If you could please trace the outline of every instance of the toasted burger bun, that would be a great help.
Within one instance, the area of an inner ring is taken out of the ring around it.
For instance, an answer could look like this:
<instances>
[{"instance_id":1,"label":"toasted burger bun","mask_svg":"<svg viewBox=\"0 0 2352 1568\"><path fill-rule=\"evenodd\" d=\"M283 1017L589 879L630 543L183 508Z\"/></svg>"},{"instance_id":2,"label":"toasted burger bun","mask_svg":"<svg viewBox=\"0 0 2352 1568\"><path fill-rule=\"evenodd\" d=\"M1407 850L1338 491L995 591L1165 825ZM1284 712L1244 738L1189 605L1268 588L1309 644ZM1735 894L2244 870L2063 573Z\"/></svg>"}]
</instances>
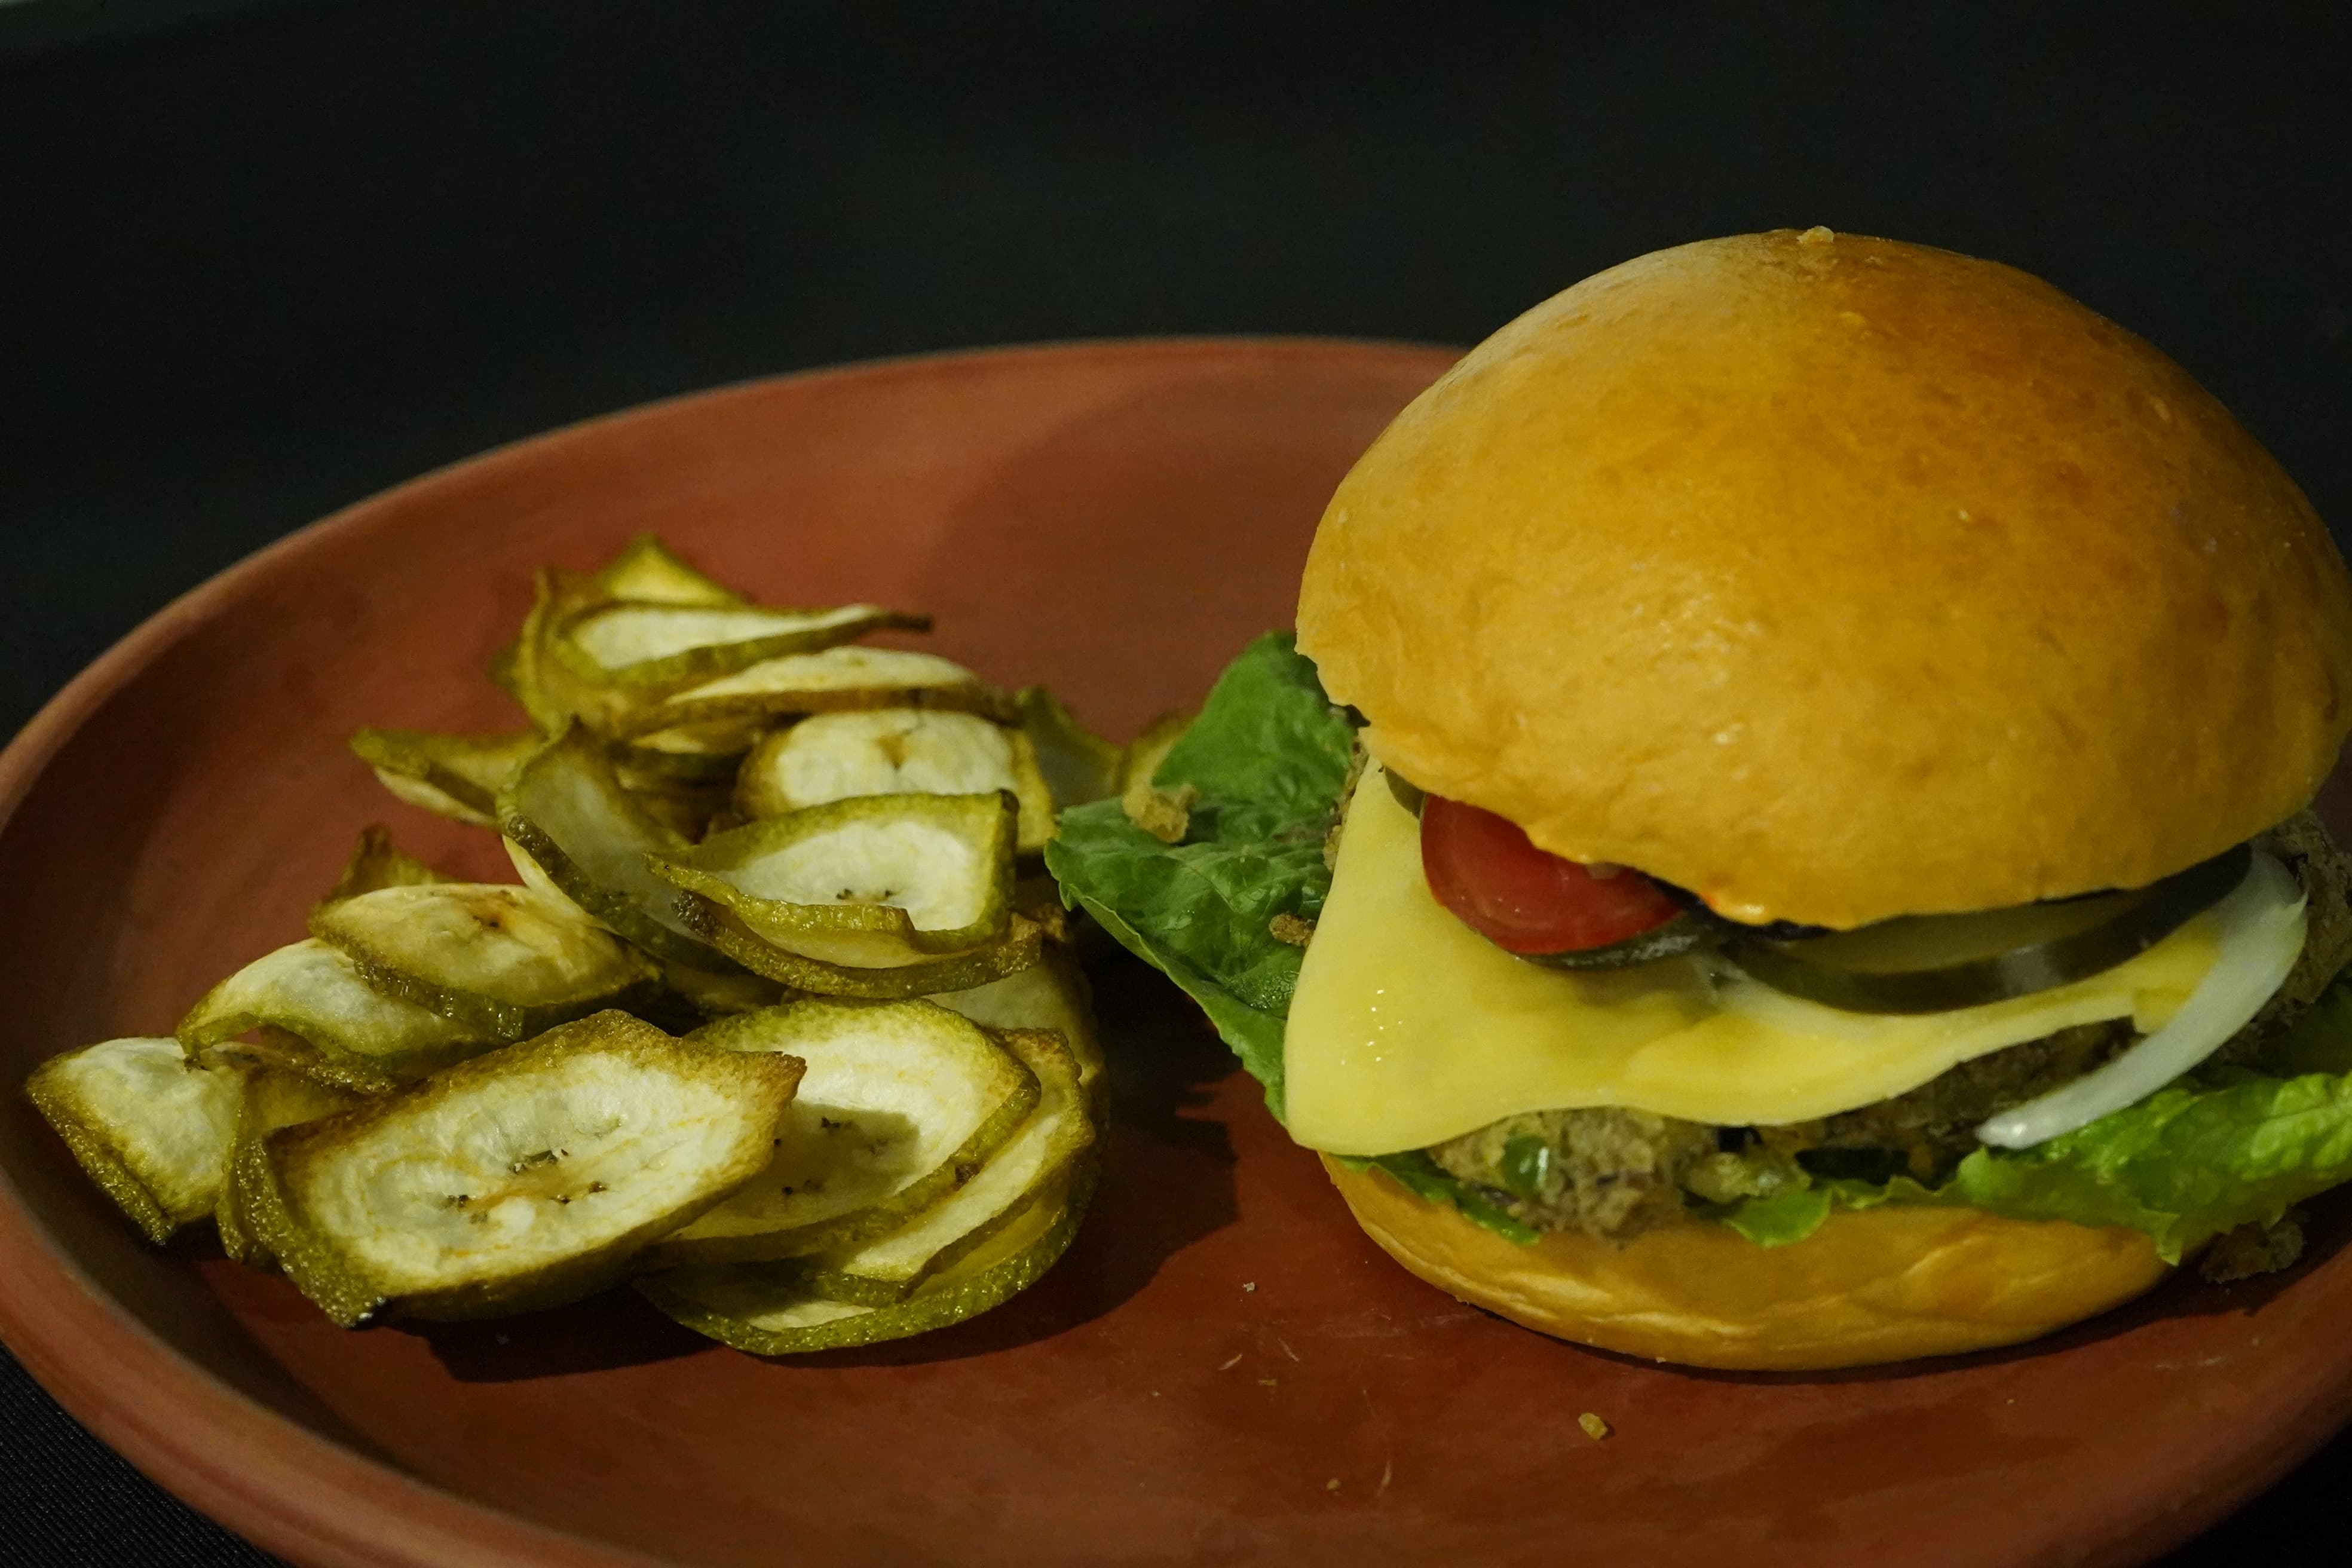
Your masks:
<instances>
[{"instance_id":1,"label":"toasted burger bun","mask_svg":"<svg viewBox=\"0 0 2352 1568\"><path fill-rule=\"evenodd\" d=\"M1368 1235L1411 1272L1456 1297L1552 1336L1631 1355L1688 1365L1745 1371L1813 1371L1886 1363L2016 1344L2107 1310L2148 1290L2169 1272L2143 1232L2005 1219L1969 1208L1897 1207L1837 1212L1808 1239L1769 1250L1722 1226L1693 1219L1643 1233L1622 1245L1561 1232L1523 1247L1409 1192L1377 1167L1354 1171L1324 1155L1325 1169Z\"/></svg>"},{"instance_id":2,"label":"toasted burger bun","mask_svg":"<svg viewBox=\"0 0 2352 1568\"><path fill-rule=\"evenodd\" d=\"M1297 613L1299 641L1332 697L1368 715L1370 749L1415 784L1503 814L1557 855L1629 865L1695 891L1729 916L1849 927L1903 913L1969 910L2154 881L2273 826L2315 795L2352 721L2352 581L2305 497L2229 413L2158 351L2021 271L1933 249L1811 230L1706 241L1636 258L1566 290L1490 337L1399 416L1339 488L1312 545Z\"/></svg>"}]
</instances>

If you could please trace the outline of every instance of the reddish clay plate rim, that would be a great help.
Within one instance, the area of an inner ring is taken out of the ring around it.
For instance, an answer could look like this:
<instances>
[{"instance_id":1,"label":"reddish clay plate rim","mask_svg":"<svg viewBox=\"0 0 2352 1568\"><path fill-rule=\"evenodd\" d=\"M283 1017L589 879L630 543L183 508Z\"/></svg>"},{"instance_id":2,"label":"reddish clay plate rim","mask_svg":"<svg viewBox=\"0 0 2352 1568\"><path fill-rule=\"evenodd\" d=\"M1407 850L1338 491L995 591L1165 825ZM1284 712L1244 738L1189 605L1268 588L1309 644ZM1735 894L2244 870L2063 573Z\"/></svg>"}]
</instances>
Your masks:
<instances>
[{"instance_id":1,"label":"reddish clay plate rim","mask_svg":"<svg viewBox=\"0 0 2352 1568\"><path fill-rule=\"evenodd\" d=\"M660 1568L662 1560L532 1524L416 1479L274 1414L163 1342L71 1263L0 1173L0 1258L12 1265L8 1286L0 1292L0 1337L59 1404L146 1475L198 1510L282 1556L333 1568L513 1568L556 1563L580 1568ZM169 603L102 654L38 710L0 754L0 830L62 747L118 689L172 645L224 612L253 584L445 485L463 483L478 469L593 437L605 427L684 406L753 396L781 383L875 381L932 374L943 363L983 370L1009 359L1191 359L1371 357L1454 352L1433 344L1286 335L1095 340L902 356L757 378L638 405L501 445L361 500L247 556Z\"/></svg>"}]
</instances>

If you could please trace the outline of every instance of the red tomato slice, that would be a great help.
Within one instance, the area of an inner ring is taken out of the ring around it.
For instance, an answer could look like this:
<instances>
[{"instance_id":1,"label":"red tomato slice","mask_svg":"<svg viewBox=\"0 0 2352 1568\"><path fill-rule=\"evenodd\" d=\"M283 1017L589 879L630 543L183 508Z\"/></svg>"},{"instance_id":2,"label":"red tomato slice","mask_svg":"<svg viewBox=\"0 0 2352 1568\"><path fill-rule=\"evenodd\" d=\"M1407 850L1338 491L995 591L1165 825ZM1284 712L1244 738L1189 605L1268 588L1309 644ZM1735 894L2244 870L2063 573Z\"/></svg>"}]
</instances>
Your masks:
<instances>
[{"instance_id":1,"label":"red tomato slice","mask_svg":"<svg viewBox=\"0 0 2352 1568\"><path fill-rule=\"evenodd\" d=\"M1611 945L1662 926L1683 911L1654 881L1628 868L1597 876L1587 867L1537 848L1516 824L1485 809L1432 795L1424 802L1421 832L1422 856L1427 885L1444 907L1499 946L1519 954L1541 954L1582 951Z\"/></svg>"}]
</instances>

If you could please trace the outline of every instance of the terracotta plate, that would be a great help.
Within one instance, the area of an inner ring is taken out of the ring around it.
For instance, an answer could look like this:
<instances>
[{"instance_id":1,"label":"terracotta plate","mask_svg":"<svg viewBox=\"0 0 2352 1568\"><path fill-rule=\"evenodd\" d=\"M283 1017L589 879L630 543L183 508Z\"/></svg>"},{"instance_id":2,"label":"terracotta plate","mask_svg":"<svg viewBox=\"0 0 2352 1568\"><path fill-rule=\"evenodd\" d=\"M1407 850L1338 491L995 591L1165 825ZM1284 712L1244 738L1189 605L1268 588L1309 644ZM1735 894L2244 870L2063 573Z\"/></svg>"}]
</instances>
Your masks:
<instances>
[{"instance_id":1,"label":"terracotta plate","mask_svg":"<svg viewBox=\"0 0 2352 1568\"><path fill-rule=\"evenodd\" d=\"M507 1324L340 1333L282 1283L224 1264L205 1243L158 1253L135 1241L14 1092L0 1096L0 1329L37 1375L100 1435L201 1509L298 1561L367 1564L1309 1563L1725 1563L1761 1550L1831 1564L2133 1561L2184 1537L2289 1466L2346 1415L2352 1389L2352 1215L2324 1206L2311 1261L2287 1277L2223 1291L2184 1284L2038 1350L1848 1377L1692 1376L1584 1352L1522 1332L1429 1291L1380 1258L1180 998L1122 960L1099 973L1120 1122L1097 1209L1061 1268L1016 1303L956 1331L869 1352L762 1363L678 1331L625 1293ZM935 611L938 647L1008 682L1045 679L1114 733L1195 696L1244 638L1287 619L1294 578L1323 497L1389 416L1448 362L1443 352L1313 342L1087 345L885 364L726 390L560 433L404 486L263 553L167 610L76 681L0 760L0 1071L14 1084L43 1055L114 1034L160 1032L217 975L289 939L362 823L386 817L424 853L485 875L504 871L489 839L394 805L341 747L363 721L461 730L516 721L480 672L519 619L534 563L593 564L638 530L657 529L722 576L786 603L873 597ZM1617 1428L1597 1444L1576 1426L1588 1410Z\"/></svg>"}]
</instances>

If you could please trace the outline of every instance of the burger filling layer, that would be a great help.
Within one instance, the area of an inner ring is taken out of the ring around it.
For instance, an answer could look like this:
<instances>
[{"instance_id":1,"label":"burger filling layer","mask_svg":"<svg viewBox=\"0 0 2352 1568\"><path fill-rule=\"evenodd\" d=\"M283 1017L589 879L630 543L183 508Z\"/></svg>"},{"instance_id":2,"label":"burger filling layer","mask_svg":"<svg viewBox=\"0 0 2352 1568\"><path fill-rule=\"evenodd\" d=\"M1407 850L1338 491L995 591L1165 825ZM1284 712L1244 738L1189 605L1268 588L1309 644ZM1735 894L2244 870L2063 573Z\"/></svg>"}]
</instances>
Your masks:
<instances>
[{"instance_id":1,"label":"burger filling layer","mask_svg":"<svg viewBox=\"0 0 2352 1568\"><path fill-rule=\"evenodd\" d=\"M2219 861L2237 870L2103 902L2127 910L2140 952L2098 923L2100 969L2063 935L2000 949L2000 999L1930 1013L1869 1013L1861 995L1806 999L1743 973L1738 959L1758 942L1786 944L1818 968L1912 956L1910 942L1822 951L1801 932L1674 946L1642 931L1604 956L1616 968L1553 967L1617 931L1529 931L1523 959L1493 929L1491 900L1457 919L1430 893L1415 818L1390 787L1359 787L1360 717L1334 706L1286 635L1254 641L1219 679L1198 719L1139 767L1123 795L1066 810L1045 855L1068 901L1196 999L1298 1142L1383 1171L1423 1197L1520 1243L1569 1229L1616 1239L1691 1215L1770 1247L1801 1241L1838 1209L1892 1204L1961 1205L2010 1218L2138 1228L2170 1260L2196 1251L2226 1274L2277 1266L2293 1251L2278 1226L2297 1203L2352 1179L2352 980L2336 976L2352 950L2352 867L2306 814ZM1962 942L1916 948L1941 977L1969 963ZM2019 924L1996 915L1969 928L2015 937ZM2067 908L2058 924L2110 916Z\"/></svg>"},{"instance_id":2,"label":"burger filling layer","mask_svg":"<svg viewBox=\"0 0 2352 1568\"><path fill-rule=\"evenodd\" d=\"M1619 1108L1541 1110L1513 1115L1427 1150L1435 1163L1504 1214L1538 1231L1571 1230L1622 1240L1698 1205L1719 1205L1788 1193L1814 1176L1883 1183L1898 1173L1929 1186L1939 1184L1980 1144L1974 1129L1987 1119L2080 1077L2120 1053L2135 1038L2126 1022L2117 1020L2075 1027L1972 1059L1903 1095L1809 1122L1759 1126L1711 1125Z\"/></svg>"},{"instance_id":3,"label":"burger filling layer","mask_svg":"<svg viewBox=\"0 0 2352 1568\"><path fill-rule=\"evenodd\" d=\"M2077 1080L2122 1055L2165 1018L2166 1001L2147 996L2156 975L2178 983L2216 958L2188 934L2143 975L2118 977L2145 986L2127 1011L2122 986L2092 987L2116 1014L1968 1057L1911 1089L1843 1110L1795 1121L1698 1121L1621 1103L1519 1110L1426 1147L1428 1159L1485 1205L1537 1232L1570 1231L1618 1241L1687 1215L1792 1193L1826 1180L1883 1184L1899 1176L1926 1189L1942 1184L1981 1143L1978 1130L1990 1119ZM2212 1058L2218 1066L2250 1063L2352 958L2352 864L2308 812L2265 837L2259 846L2294 874L2311 916L2286 984ZM1401 938L1418 944L1429 936L1404 874L1401 824L1385 819L1393 802L1385 791L1360 793L1358 856L1380 884ZM1807 1019L1803 1004L1752 1005L1748 1022L1814 1023L1844 1037L1879 1023L1912 1036L1915 1019ZM1320 994L1311 954L1293 1009L1294 1054L1303 1016L1309 1030L1349 1006L1339 995ZM1583 1008L1637 1001L1643 987L1632 977L1562 977ZM1362 1008L1368 1019L1406 1009L1394 971ZM1355 929L1339 876L1323 928ZM2072 996L2009 1010L2022 1018L2054 1016L2082 1004ZM1727 1071L1750 1071L1772 1044L1752 1036ZM1515 1033L1508 1021L1486 1019L1489 1047ZM1669 990L1690 984L1687 977L1660 973L1651 984ZM1467 1056L1489 1068L1498 1051L1472 1049Z\"/></svg>"},{"instance_id":4,"label":"burger filling layer","mask_svg":"<svg viewBox=\"0 0 2352 1568\"><path fill-rule=\"evenodd\" d=\"M1908 1093L1967 1061L2084 1026L2126 1019L2137 1036L2158 1031L2208 978L2223 954L2218 914L2200 915L2137 957L2073 984L2005 1001L1936 1014L1890 1016L1851 1013L1777 992L1698 954L1611 972L1561 972L1528 963L1489 942L1437 904L1423 878L1415 818L1370 779L1352 795L1328 897L1290 1003L1285 1046L1288 1122L1298 1142L1336 1153L1367 1155L1432 1147L1509 1116L1535 1110L1611 1107L1718 1126L1780 1125L1814 1121ZM2300 921L2276 939L2300 945Z\"/></svg>"}]
</instances>

